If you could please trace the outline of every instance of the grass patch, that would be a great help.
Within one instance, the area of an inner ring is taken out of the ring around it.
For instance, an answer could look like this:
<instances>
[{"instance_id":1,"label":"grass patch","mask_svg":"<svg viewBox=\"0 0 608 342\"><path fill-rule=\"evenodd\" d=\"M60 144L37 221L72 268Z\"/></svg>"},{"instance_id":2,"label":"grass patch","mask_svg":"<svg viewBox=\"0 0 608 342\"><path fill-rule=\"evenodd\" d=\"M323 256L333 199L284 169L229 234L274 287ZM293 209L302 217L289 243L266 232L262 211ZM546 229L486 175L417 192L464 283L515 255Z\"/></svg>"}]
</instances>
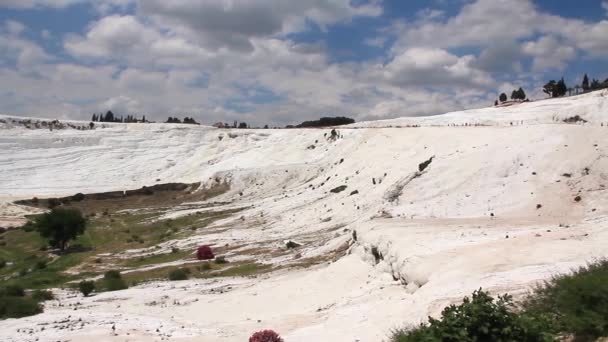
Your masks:
<instances>
[{"instance_id":1,"label":"grass patch","mask_svg":"<svg viewBox=\"0 0 608 342\"><path fill-rule=\"evenodd\" d=\"M146 257L142 257L133 259L127 259L122 265L126 267L133 268L165 263L180 260L185 258L192 254L192 253L184 251L178 251L180 252L172 253L158 254Z\"/></svg>"},{"instance_id":2,"label":"grass patch","mask_svg":"<svg viewBox=\"0 0 608 342\"><path fill-rule=\"evenodd\" d=\"M162 212L154 211L128 212L112 213L89 218L87 231L72 242L69 252L55 255L51 261L45 248L46 242L37 232L20 229L12 229L2 234L6 246L0 247L0 260L4 261L4 267L0 267L0 278L5 279L4 284L18 284L29 289L41 289L60 286L68 282L81 280L89 276L99 274L100 262L96 262L98 254L105 253L112 254L135 248L148 248L171 239L184 238L196 233L192 228L203 228L216 221L230 216L242 209L232 209L223 211L211 211L189 215L171 220L158 220ZM121 259L103 258L103 268L115 266L134 268L175 261L189 257L190 251L177 250L171 253L141 258ZM67 274L66 271L77 267L77 275ZM137 241L133 241L132 236L138 236Z\"/></svg>"},{"instance_id":3,"label":"grass patch","mask_svg":"<svg viewBox=\"0 0 608 342\"><path fill-rule=\"evenodd\" d=\"M273 267L270 265L255 263L247 263L228 268L219 272L213 274L213 276L218 277L231 277L246 276L255 274L264 273L270 270Z\"/></svg>"}]
</instances>

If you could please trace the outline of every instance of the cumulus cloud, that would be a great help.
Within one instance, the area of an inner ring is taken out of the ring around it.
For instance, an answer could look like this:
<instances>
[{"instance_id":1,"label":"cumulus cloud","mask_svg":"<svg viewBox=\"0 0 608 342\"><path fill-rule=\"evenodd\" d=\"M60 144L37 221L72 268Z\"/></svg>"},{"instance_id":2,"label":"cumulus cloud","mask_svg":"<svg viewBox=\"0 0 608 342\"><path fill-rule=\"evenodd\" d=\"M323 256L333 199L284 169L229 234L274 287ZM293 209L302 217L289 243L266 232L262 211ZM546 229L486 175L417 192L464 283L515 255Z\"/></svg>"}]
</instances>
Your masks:
<instances>
[{"instance_id":1,"label":"cumulus cloud","mask_svg":"<svg viewBox=\"0 0 608 342\"><path fill-rule=\"evenodd\" d=\"M443 86L450 85L471 86L480 86L482 87L492 85L493 81L489 75L482 71L473 67L475 59L475 57L470 55L459 57L439 48L420 48L411 48L396 56L383 70L384 77L390 82L395 85L404 87L409 86Z\"/></svg>"},{"instance_id":2,"label":"cumulus cloud","mask_svg":"<svg viewBox=\"0 0 608 342\"><path fill-rule=\"evenodd\" d=\"M53 57L37 43L26 38L25 27L16 22L0 25L0 90L1 110L33 115L58 116L58 112L86 119L93 113L110 109L119 114L144 114L158 121L177 113L197 117L204 122L240 120L255 124L287 124L324 115L350 115L358 119L439 114L453 110L492 104L497 90L508 91L526 83L519 74L532 62L531 78L536 82L545 70L562 69L582 54L594 59L608 56L607 21L590 22L543 13L531 0L486 0L466 1L460 10L452 15L438 9L426 9L414 14L410 21L396 21L384 30L374 30L363 43L385 54L378 58L354 62L336 60L322 33L317 40L297 40L298 33L329 30L336 24L346 25L357 18L373 18L383 14L382 1L320 0L309 1L233 0L98 0L83 0L92 4L92 21L83 32L63 36L58 32L41 33L49 39L63 39L63 50L72 57L70 62ZM0 1L0 6L27 8L68 6L79 0L46 0Z\"/></svg>"},{"instance_id":3,"label":"cumulus cloud","mask_svg":"<svg viewBox=\"0 0 608 342\"><path fill-rule=\"evenodd\" d=\"M563 70L566 66L568 62L576 57L576 49L573 47L566 44L551 36L544 36L536 41L530 41L523 44L522 49L523 53L527 54L534 57L533 62L533 70L543 70L553 68L560 70Z\"/></svg>"},{"instance_id":4,"label":"cumulus cloud","mask_svg":"<svg viewBox=\"0 0 608 342\"><path fill-rule=\"evenodd\" d=\"M5 23L6 31L10 34L14 35L18 35L25 31L26 27L25 25L20 22L13 20L7 20Z\"/></svg>"},{"instance_id":5,"label":"cumulus cloud","mask_svg":"<svg viewBox=\"0 0 608 342\"><path fill-rule=\"evenodd\" d=\"M200 42L210 49L227 48L245 52L253 50L252 38L271 37L278 35L283 35L304 30L309 23L313 23L323 28L331 24L361 16L379 16L382 12L382 8L374 3L357 6L352 5L351 0L333 0L301 1L293 2L266 0L253 0L242 2L236 2L232 0L186 1L140 0L138 4L138 9L141 14L151 17L158 25L185 35L191 39Z\"/></svg>"},{"instance_id":6,"label":"cumulus cloud","mask_svg":"<svg viewBox=\"0 0 608 342\"><path fill-rule=\"evenodd\" d=\"M73 4L84 0L0 0L0 7L17 8L26 8L47 7L62 8Z\"/></svg>"},{"instance_id":7,"label":"cumulus cloud","mask_svg":"<svg viewBox=\"0 0 608 342\"><path fill-rule=\"evenodd\" d=\"M19 67L26 67L50 60L52 58L43 49L33 42L23 39L19 35L26 27L14 21L8 21L4 31L0 31L0 64L3 63L14 64Z\"/></svg>"}]
</instances>

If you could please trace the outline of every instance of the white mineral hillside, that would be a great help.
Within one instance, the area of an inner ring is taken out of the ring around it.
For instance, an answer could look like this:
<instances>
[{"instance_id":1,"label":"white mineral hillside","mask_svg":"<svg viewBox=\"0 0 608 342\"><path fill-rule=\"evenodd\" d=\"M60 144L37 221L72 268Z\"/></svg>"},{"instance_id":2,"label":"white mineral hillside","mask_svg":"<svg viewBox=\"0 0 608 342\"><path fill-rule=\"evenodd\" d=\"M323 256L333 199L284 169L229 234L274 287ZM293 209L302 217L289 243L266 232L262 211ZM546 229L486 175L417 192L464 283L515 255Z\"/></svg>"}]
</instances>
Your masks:
<instances>
[{"instance_id":1,"label":"white mineral hillside","mask_svg":"<svg viewBox=\"0 0 608 342\"><path fill-rule=\"evenodd\" d=\"M123 291L103 293L87 298L67 292L60 296L62 306L49 304L42 315L0 322L3 341L161 341L245 341L252 332L272 327L288 341L383 341L393 327L417 323L482 286L493 293L522 294L539 281L608 254L608 91L574 97L460 112L425 118L408 118L354 124L359 129L339 128L339 138L331 141L328 129L256 130L221 130L198 126L162 124L116 124L92 130L28 129L0 116L0 136L0 217L12 221L26 210L7 203L14 199L133 189L158 183L179 182L212 184L218 178L230 181L231 190L212 200L250 208L219 224L232 224L232 228L210 237L174 242L181 246L195 246L203 241L213 244L241 243L280 249L285 238L303 242L303 257L325 255L349 243L348 253L335 261L301 269L285 269L254 278L224 278L150 283ZM166 215L177 217L192 211L179 207ZM562 121L577 115L588 122L567 123ZM422 172L419 165L433 157ZM69 304L82 303L76 312ZM342 192L329 191L346 185ZM282 260L259 260L279 264Z\"/></svg>"}]
</instances>

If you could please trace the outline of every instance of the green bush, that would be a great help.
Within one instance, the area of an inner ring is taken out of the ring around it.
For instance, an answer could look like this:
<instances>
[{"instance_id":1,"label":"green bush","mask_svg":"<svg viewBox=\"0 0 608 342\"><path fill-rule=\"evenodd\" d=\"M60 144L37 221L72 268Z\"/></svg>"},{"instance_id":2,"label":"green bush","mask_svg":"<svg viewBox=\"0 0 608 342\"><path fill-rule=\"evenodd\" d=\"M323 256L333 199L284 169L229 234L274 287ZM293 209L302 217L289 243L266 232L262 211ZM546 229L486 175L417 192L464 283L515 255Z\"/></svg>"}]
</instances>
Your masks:
<instances>
[{"instance_id":1,"label":"green bush","mask_svg":"<svg viewBox=\"0 0 608 342\"><path fill-rule=\"evenodd\" d=\"M523 304L523 308L530 315L547 317L550 321L550 329L555 332L573 334L577 341L594 341L598 338L608 336L608 260L602 260L582 267L571 274L554 277L537 288L527 297Z\"/></svg>"},{"instance_id":2,"label":"green bush","mask_svg":"<svg viewBox=\"0 0 608 342\"><path fill-rule=\"evenodd\" d=\"M6 261L4 259L0 259L0 269L4 268L6 265Z\"/></svg>"},{"instance_id":3,"label":"green bush","mask_svg":"<svg viewBox=\"0 0 608 342\"><path fill-rule=\"evenodd\" d=\"M95 290L95 283L92 281L91 281L84 280L79 283L79 291L86 297Z\"/></svg>"},{"instance_id":4,"label":"green bush","mask_svg":"<svg viewBox=\"0 0 608 342\"><path fill-rule=\"evenodd\" d=\"M26 297L4 296L0 296L0 319L13 318L18 318L35 315L42 312L42 308L38 302L35 299Z\"/></svg>"},{"instance_id":5,"label":"green bush","mask_svg":"<svg viewBox=\"0 0 608 342\"><path fill-rule=\"evenodd\" d=\"M85 195L81 193L77 193L71 197L71 200L74 201L79 202L84 200L85 199Z\"/></svg>"},{"instance_id":6,"label":"green bush","mask_svg":"<svg viewBox=\"0 0 608 342\"><path fill-rule=\"evenodd\" d=\"M229 262L225 259L225 257L224 256L219 256L215 258L215 263L218 264L224 264Z\"/></svg>"},{"instance_id":7,"label":"green bush","mask_svg":"<svg viewBox=\"0 0 608 342\"><path fill-rule=\"evenodd\" d=\"M465 297L461 305L451 305L444 309L440 319L429 318L429 323L410 330L400 330L394 331L391 337L391 342L411 342L434 341L457 342L496 341L553 341L553 335L543 332L543 323L532 317L514 313L512 299L509 295L499 296L497 301L486 292L479 290L473 293L471 298Z\"/></svg>"},{"instance_id":8,"label":"green bush","mask_svg":"<svg viewBox=\"0 0 608 342\"><path fill-rule=\"evenodd\" d=\"M122 279L120 272L115 270L111 270L106 272L102 281L103 283L103 288L107 291L115 291L127 289L128 287L127 283Z\"/></svg>"},{"instance_id":9,"label":"green bush","mask_svg":"<svg viewBox=\"0 0 608 342\"><path fill-rule=\"evenodd\" d=\"M47 266L47 261L45 260L38 260L34 266L34 268L37 270L41 270L46 268Z\"/></svg>"},{"instance_id":10,"label":"green bush","mask_svg":"<svg viewBox=\"0 0 608 342\"><path fill-rule=\"evenodd\" d=\"M175 269L169 272L168 276L169 280L174 281L183 280L187 280L188 278L189 270L180 268L179 269Z\"/></svg>"},{"instance_id":11,"label":"green bush","mask_svg":"<svg viewBox=\"0 0 608 342\"><path fill-rule=\"evenodd\" d=\"M16 285L8 285L0 289L0 296L23 297L25 296L25 291L22 286Z\"/></svg>"},{"instance_id":12,"label":"green bush","mask_svg":"<svg viewBox=\"0 0 608 342\"><path fill-rule=\"evenodd\" d=\"M111 270L104 273L104 279L121 279L122 277L120 272L116 270Z\"/></svg>"},{"instance_id":13,"label":"green bush","mask_svg":"<svg viewBox=\"0 0 608 342\"><path fill-rule=\"evenodd\" d=\"M32 298L37 301L40 302L41 302L54 299L54 296L52 292L47 290L37 290L32 293Z\"/></svg>"}]
</instances>

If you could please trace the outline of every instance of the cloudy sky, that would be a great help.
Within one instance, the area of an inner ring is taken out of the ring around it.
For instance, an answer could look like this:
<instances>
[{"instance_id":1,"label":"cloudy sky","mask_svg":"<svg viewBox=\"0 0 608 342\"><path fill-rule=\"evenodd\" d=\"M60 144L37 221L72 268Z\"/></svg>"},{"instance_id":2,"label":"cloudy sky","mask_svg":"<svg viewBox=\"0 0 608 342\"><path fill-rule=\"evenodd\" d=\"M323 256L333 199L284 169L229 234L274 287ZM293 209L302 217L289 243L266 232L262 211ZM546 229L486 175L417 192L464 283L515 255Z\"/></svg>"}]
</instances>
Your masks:
<instances>
[{"instance_id":1,"label":"cloudy sky","mask_svg":"<svg viewBox=\"0 0 608 342\"><path fill-rule=\"evenodd\" d=\"M92 112L111 110L118 114L147 114L148 118L163 120L168 116L192 116L205 123L236 120L258 125L282 125L326 115L347 115L359 120L436 114L448 111L492 104L498 93L522 86L532 98L543 98L540 88L548 79L564 77L569 85L580 81L583 73L602 80L608 77L608 0L415 0L0 0L0 113L61 118L90 118Z\"/></svg>"}]
</instances>

